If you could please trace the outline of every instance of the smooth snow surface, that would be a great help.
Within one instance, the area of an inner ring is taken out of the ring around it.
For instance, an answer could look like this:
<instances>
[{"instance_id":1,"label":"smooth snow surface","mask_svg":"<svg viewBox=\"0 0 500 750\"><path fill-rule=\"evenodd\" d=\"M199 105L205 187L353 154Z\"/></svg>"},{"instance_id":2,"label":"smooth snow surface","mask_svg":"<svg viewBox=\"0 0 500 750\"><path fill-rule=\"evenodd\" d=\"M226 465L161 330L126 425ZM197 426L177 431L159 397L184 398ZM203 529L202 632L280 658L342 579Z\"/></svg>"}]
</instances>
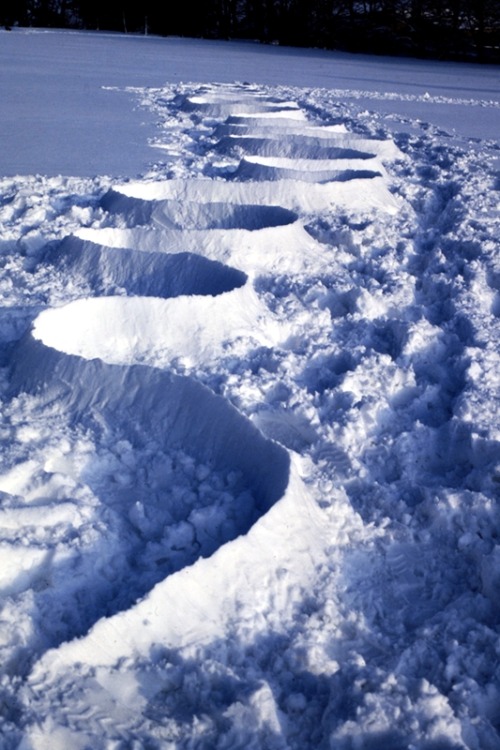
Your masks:
<instances>
[{"instance_id":1,"label":"smooth snow surface","mask_svg":"<svg viewBox=\"0 0 500 750\"><path fill-rule=\"evenodd\" d=\"M500 84L497 67L394 59L318 50L299 50L255 43L196 40L99 33L78 33L58 30L16 29L8 33L0 28L0 175L86 175L107 174L124 177L141 175L156 158L146 141L154 136L155 110L138 106L145 87L161 88L166 83L248 80L264 85L285 85L328 88L338 101L347 99L360 106L387 113L387 125L398 130L401 124L417 119L438 125L449 133L474 138L499 139ZM224 96L224 114L251 116L262 101L267 111L258 117L275 118L274 103L258 92L241 104L231 96ZM186 111L216 110L209 94L187 96L182 107ZM293 122L304 117L295 100L282 100L287 110L277 116Z\"/></svg>"},{"instance_id":2,"label":"smooth snow surface","mask_svg":"<svg viewBox=\"0 0 500 750\"><path fill-rule=\"evenodd\" d=\"M3 177L0 204L0 332L2 461L0 472L0 749L10 750L123 750L127 748L223 750L500 750L499 585L500 387L498 354L500 303L498 144L486 132L479 141L448 135L431 121L385 119L392 101L378 74L396 65L381 61L369 88L383 103L378 113L331 88L217 81L222 44L74 35L65 37L94 52L97 66L121 46L142 45L152 60L165 42L186 56L184 74L200 65L196 83L165 82L139 87L140 62L118 71L159 123L153 143L159 161L131 181L101 176ZM325 61L325 54L228 45L247 81L253 78L251 60ZM478 111L483 69L479 68L476 99L457 105L442 79L426 81L442 98L450 119L458 106ZM400 69L419 76L428 66L405 61ZM16 31L7 44L23 43L28 36ZM366 82L373 71L356 63ZM195 65L193 48L205 54ZM128 149L118 136L115 151Z\"/></svg>"}]
</instances>

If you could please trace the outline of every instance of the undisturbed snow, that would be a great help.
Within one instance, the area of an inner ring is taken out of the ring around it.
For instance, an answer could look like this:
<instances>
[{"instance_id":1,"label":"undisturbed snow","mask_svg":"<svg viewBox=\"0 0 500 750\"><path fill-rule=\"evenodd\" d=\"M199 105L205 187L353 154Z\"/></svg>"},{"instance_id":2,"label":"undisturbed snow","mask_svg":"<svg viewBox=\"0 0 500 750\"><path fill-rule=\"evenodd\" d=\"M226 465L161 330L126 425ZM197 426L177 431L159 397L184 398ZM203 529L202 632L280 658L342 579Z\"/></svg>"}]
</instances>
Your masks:
<instances>
[{"instance_id":1,"label":"undisturbed snow","mask_svg":"<svg viewBox=\"0 0 500 750\"><path fill-rule=\"evenodd\" d=\"M3 750L169 748L284 750L500 749L499 526L500 449L498 345L500 302L498 143L486 127L483 138L446 132L439 124L388 111L393 101L412 101L401 88L362 91L246 82L208 82L206 64L198 83L173 82L129 91L158 121L151 167L133 181L108 177L19 176L2 178L0 200L0 318L2 462L0 472L0 746ZM441 93L434 100L452 120L454 107L498 112L498 98L458 100ZM225 46L207 44L205 61L215 57Z\"/></svg>"}]
</instances>

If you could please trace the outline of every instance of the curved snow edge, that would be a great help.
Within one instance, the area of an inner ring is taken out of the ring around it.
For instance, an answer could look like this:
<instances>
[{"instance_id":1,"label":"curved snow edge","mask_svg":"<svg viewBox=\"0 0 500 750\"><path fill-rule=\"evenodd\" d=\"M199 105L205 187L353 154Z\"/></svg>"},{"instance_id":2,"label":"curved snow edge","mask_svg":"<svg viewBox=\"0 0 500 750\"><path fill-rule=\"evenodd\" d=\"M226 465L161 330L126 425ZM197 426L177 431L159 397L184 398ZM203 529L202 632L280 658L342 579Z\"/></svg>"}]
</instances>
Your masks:
<instances>
[{"instance_id":1,"label":"curved snow edge","mask_svg":"<svg viewBox=\"0 0 500 750\"><path fill-rule=\"evenodd\" d=\"M29 332L20 342L13 353L11 373L11 396L23 392L42 394L46 402L57 402L61 411L66 411L72 423L92 427L95 414L101 420L106 420L115 429L125 428L133 439L140 440L150 436L169 445L187 448L192 455L217 470L221 468L239 471L253 494L259 511L264 513L284 494L288 481L290 460L286 450L263 434L225 399L190 377L173 374L143 365L120 365L108 364L99 359L84 359L74 355L62 353L38 340Z\"/></svg>"},{"instance_id":2,"label":"curved snow edge","mask_svg":"<svg viewBox=\"0 0 500 750\"><path fill-rule=\"evenodd\" d=\"M132 608L97 622L85 637L66 643L44 654L33 670L33 682L80 662L90 666L113 664L127 653L147 655L153 646L177 647L191 643L203 643L226 630L236 613L256 618L256 595L259 611L268 611L274 595L272 580L283 569L288 573L287 588L296 591L307 584L324 550L322 516L299 476L298 462L284 448L263 436L252 424L224 399L190 378L176 376L143 366L120 367L62 354L38 341L28 333L16 348L11 382L14 393L23 391L43 393L48 401L56 399L62 408L69 409L74 421L85 421L94 408L104 415L131 420L131 408L145 419L147 429L171 429L168 439L188 439L191 450L206 461L208 452L214 463L223 461L244 473L256 497L262 515L246 534L224 544L216 552L173 574L158 584ZM154 424L149 424L150 414L154 414Z\"/></svg>"},{"instance_id":3,"label":"curved snow edge","mask_svg":"<svg viewBox=\"0 0 500 750\"><path fill-rule=\"evenodd\" d=\"M310 582L316 567L324 557L324 530L319 510L306 491L294 459L292 463L288 486L282 498L254 524L250 532L220 547L211 557L202 559L172 575L158 584L135 606L110 618L99 620L85 637L63 644L58 649L48 651L33 668L29 681L35 686L41 681L51 680L69 668L82 664L88 669L100 666L111 666L127 657L148 656L153 648L178 648L206 643L226 632L235 618L261 621L261 613L271 610L275 590L272 580L282 573L287 573L287 588L300 593ZM251 626L258 631L258 622Z\"/></svg>"}]
</instances>

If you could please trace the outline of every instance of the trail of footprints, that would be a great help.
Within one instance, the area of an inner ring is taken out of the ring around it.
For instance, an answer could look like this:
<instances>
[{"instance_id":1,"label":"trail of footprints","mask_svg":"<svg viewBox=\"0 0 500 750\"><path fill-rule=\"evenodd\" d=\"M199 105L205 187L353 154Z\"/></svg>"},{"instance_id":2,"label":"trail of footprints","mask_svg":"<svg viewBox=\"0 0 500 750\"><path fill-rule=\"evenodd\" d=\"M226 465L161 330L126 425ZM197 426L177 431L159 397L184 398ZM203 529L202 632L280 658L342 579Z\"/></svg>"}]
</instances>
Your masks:
<instances>
[{"instance_id":1,"label":"trail of footprints","mask_svg":"<svg viewBox=\"0 0 500 750\"><path fill-rule=\"evenodd\" d=\"M305 273L325 263L321 245L304 228L305 218L333 209L397 211L397 205L387 186L383 161L397 156L393 142L366 139L347 132L342 125L317 125L293 102L274 101L248 86L203 86L168 103L172 111L182 112L212 134L202 141L210 157L205 177L118 184L102 199L112 227L85 229L48 248L42 261L68 277L83 280L94 296L42 312L15 352L11 381L12 393L24 401L33 432L41 420L52 428L51 453L42 439L25 437L32 453L1 477L0 490L4 490L0 555L12 560L11 546L25 540L14 569L5 567L0 587L19 601L35 583L33 632L24 647L35 654L83 633L99 619L129 607L159 581L245 532L286 492L290 458L285 448L266 438L232 406L195 380L196 368L227 358L242 358L258 346L279 347L293 334L290 324L273 316L254 281L267 275ZM40 508L44 508L44 528L39 529Z\"/></svg>"}]
</instances>

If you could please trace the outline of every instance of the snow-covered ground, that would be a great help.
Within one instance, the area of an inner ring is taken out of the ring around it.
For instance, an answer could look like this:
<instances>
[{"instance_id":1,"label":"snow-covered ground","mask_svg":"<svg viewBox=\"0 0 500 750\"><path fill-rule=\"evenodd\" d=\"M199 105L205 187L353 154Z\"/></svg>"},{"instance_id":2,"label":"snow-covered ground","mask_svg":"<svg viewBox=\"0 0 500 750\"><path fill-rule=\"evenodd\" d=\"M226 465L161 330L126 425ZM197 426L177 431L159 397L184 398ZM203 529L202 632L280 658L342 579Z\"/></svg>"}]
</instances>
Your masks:
<instances>
[{"instance_id":1,"label":"snow-covered ground","mask_svg":"<svg viewBox=\"0 0 500 750\"><path fill-rule=\"evenodd\" d=\"M268 750L497 750L500 746L500 500L499 356L500 299L498 138L491 124L500 122L500 76L497 70L218 43L16 31L0 41L21 51L11 68L9 115L0 114L0 129L16 119L15 85L35 88L22 50L45 51L47 76L58 48L82 75L75 101L92 113L109 96L109 115L136 106L132 125L114 133L108 170L89 172L83 147L65 177L54 141L43 154L51 168L25 169L37 150L5 158L0 196L0 333L2 462L0 472L0 749L5 750L243 749ZM120 172L118 154L127 152L127 133L138 139L140 118L156 123L149 164L134 172L146 152L136 152ZM54 127L67 155L80 140L65 116ZM19 144L31 137L29 116L12 137ZM87 123L97 138L100 119L94 114ZM146 58L131 58L130 48L140 44ZM113 61L106 81L104 58Z\"/></svg>"}]
</instances>

